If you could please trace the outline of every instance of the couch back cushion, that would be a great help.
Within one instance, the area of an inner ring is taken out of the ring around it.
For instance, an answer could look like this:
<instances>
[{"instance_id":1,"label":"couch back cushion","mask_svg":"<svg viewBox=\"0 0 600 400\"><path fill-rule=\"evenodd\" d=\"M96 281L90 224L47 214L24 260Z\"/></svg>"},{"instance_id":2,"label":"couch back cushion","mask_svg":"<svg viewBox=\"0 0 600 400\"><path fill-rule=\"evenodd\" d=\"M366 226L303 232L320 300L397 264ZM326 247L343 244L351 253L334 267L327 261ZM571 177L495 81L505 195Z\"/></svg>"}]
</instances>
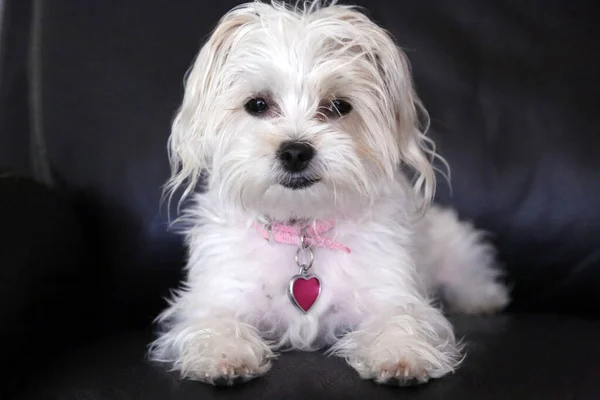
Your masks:
<instances>
[{"instance_id":1,"label":"couch back cushion","mask_svg":"<svg viewBox=\"0 0 600 400\"><path fill-rule=\"evenodd\" d=\"M394 35L411 60L417 89L432 117L431 135L452 167L452 195L443 181L438 188L438 201L457 207L461 216L490 231L514 289L515 309L600 312L600 119L597 115L600 65L598 12L592 9L592 2L558 0L541 5L537 0L456 1L432 0L367 0L353 3L366 6L368 13ZM197 51L221 15L240 2L231 0L176 2L165 0L130 0L110 3L58 0L44 3L41 34L42 110L43 131L54 176L79 197L98 234L97 239L113 284L107 304L129 321L149 321L163 304L161 297L177 284L185 257L181 238L168 230L165 209L159 204L162 186L168 176L166 145L170 124L181 99L183 78Z\"/></svg>"}]
</instances>

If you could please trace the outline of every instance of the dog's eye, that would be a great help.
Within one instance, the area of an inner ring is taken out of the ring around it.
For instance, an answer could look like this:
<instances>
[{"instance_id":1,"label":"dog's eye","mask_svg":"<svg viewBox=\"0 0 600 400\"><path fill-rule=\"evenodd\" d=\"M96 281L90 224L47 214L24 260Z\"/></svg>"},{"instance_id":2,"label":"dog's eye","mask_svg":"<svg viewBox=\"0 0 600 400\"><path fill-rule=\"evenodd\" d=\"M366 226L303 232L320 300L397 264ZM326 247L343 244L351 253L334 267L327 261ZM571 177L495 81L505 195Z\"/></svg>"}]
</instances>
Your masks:
<instances>
[{"instance_id":1,"label":"dog's eye","mask_svg":"<svg viewBox=\"0 0 600 400\"><path fill-rule=\"evenodd\" d=\"M333 115L339 116L343 116L346 115L351 112L352 108L352 105L346 101L339 99L333 99L329 105L329 109Z\"/></svg>"},{"instance_id":2,"label":"dog's eye","mask_svg":"<svg viewBox=\"0 0 600 400\"><path fill-rule=\"evenodd\" d=\"M265 100L261 98L252 98L244 106L246 111L250 114L254 116L258 116L266 112L269 108L268 104L267 104L266 100Z\"/></svg>"}]
</instances>

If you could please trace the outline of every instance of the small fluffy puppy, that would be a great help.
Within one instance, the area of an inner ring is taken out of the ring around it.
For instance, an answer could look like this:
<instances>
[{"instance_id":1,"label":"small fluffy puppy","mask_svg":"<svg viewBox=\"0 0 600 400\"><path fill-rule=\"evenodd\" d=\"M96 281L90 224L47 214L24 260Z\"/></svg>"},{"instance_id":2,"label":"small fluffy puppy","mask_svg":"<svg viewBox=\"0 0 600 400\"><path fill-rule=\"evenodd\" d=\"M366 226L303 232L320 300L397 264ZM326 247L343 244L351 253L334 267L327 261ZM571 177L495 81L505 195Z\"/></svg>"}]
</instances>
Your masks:
<instances>
[{"instance_id":1,"label":"small fluffy puppy","mask_svg":"<svg viewBox=\"0 0 600 400\"><path fill-rule=\"evenodd\" d=\"M221 19L187 75L183 102L173 124L168 148L173 170L167 193L183 188L192 201L184 214L189 255L186 280L158 319L162 330L150 349L151 359L167 363L183 377L219 385L240 382L267 373L278 351L327 349L328 354L344 357L362 378L404 385L440 377L454 370L463 358L463 351L442 311L432 303L438 292L450 311L485 314L502 309L508 301L507 289L500 282L491 247L473 227L459 221L454 212L431 205L435 184L432 143L425 136L419 120L426 115L413 88L407 59L388 34L355 7L315 3L292 6L276 3L251 2L234 8ZM193 192L201 177L206 186L200 194Z\"/></svg>"}]
</instances>

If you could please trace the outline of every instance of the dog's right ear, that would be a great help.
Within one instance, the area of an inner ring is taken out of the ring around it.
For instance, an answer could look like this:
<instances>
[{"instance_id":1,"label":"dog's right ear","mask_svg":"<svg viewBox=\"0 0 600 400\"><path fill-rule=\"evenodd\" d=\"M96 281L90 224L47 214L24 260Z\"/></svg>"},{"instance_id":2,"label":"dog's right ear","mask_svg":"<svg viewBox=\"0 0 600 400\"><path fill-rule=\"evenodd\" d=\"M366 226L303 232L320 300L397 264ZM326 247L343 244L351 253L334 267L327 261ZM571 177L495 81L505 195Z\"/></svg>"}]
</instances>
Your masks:
<instances>
[{"instance_id":1,"label":"dog's right ear","mask_svg":"<svg viewBox=\"0 0 600 400\"><path fill-rule=\"evenodd\" d=\"M215 114L215 100L221 87L224 83L220 72L227 61L230 49L241 27L257 19L258 16L250 3L235 8L222 17L206 43L201 49L191 67L186 74L184 85L184 95L182 103L174 119L168 143L168 154L171 167L171 176L165 187L165 193L171 198L176 190L180 188L184 188L180 203L194 190L202 175L206 172L210 173L214 137L216 126L214 122Z\"/></svg>"}]
</instances>

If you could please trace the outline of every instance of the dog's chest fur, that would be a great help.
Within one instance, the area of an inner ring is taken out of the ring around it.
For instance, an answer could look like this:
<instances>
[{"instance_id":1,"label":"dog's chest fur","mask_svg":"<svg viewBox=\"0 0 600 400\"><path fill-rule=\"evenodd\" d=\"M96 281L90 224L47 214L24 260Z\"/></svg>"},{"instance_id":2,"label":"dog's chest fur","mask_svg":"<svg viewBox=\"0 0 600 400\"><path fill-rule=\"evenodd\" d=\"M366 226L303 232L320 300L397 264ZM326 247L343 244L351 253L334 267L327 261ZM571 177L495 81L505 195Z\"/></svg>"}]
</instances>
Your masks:
<instances>
[{"instance_id":1,"label":"dog's chest fur","mask_svg":"<svg viewBox=\"0 0 600 400\"><path fill-rule=\"evenodd\" d=\"M289 280L300 271L295 260L297 246L268 241L252 227L252 221L223 217L223 210L215 209L215 202L205 202L200 199L196 214L201 220L187 233L190 246L189 281L194 296L192 305L200 318L205 304L219 304L225 309L234 310L241 320L259 328L262 336L278 341L283 346L291 345L295 348L308 348L333 342L340 333L352 328L382 305L380 299L391 299L399 295L412 278L414 269L409 252L412 240L397 211L397 203L381 204L377 212L356 221L339 221L334 230L327 235L350 249L351 253L314 246L314 261L310 273L318 276L322 284L321 294L313 307L305 314L294 305L288 295Z\"/></svg>"}]
</instances>

